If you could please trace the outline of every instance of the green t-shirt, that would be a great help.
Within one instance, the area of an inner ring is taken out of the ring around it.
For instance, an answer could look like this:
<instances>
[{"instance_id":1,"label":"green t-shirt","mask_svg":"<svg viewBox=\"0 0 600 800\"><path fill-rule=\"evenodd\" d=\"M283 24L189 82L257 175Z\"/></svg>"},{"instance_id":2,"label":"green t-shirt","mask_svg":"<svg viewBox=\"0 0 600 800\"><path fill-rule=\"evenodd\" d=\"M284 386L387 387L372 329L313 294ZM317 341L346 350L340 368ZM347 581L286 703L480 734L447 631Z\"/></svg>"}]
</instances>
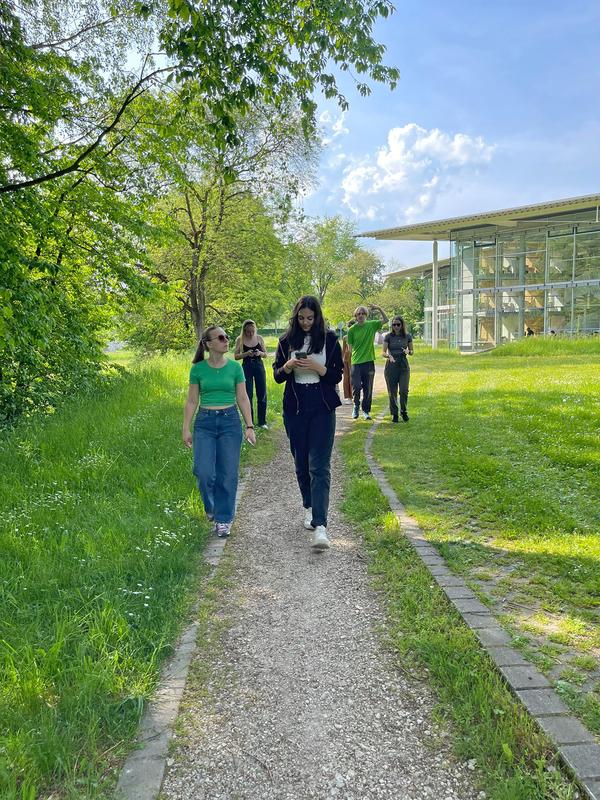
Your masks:
<instances>
[{"instance_id":1,"label":"green t-shirt","mask_svg":"<svg viewBox=\"0 0 600 800\"><path fill-rule=\"evenodd\" d=\"M193 364L190 373L189 384L198 384L200 393L200 406L228 406L236 404L236 388L237 384L246 382L242 366L236 361L227 358L225 365L219 368L211 367L207 359Z\"/></svg>"},{"instance_id":2,"label":"green t-shirt","mask_svg":"<svg viewBox=\"0 0 600 800\"><path fill-rule=\"evenodd\" d=\"M381 320L368 320L362 325L355 324L349 330L347 336L347 341L352 348L351 361L352 365L373 361L375 360L374 338L377 331L381 329L383 324Z\"/></svg>"}]
</instances>

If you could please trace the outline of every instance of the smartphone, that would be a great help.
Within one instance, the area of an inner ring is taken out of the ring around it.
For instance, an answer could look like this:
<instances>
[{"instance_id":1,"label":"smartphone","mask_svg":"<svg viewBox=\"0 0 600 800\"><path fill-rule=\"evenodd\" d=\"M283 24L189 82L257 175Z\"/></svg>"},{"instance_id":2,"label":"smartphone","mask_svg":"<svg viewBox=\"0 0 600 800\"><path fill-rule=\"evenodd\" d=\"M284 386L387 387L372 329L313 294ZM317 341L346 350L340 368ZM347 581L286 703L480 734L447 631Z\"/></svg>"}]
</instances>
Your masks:
<instances>
[{"instance_id":1,"label":"smartphone","mask_svg":"<svg viewBox=\"0 0 600 800\"><path fill-rule=\"evenodd\" d=\"M307 353L302 351L296 351L295 354L296 359L302 360L307 358Z\"/></svg>"}]
</instances>

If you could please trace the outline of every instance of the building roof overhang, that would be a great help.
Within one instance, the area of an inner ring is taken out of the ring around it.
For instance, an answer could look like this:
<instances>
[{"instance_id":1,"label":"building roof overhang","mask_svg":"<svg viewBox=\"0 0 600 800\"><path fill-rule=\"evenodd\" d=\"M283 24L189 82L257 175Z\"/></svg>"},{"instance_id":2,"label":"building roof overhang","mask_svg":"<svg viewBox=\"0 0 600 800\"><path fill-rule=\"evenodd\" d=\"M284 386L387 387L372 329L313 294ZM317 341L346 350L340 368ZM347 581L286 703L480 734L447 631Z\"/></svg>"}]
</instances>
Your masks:
<instances>
[{"instance_id":1,"label":"building roof overhang","mask_svg":"<svg viewBox=\"0 0 600 800\"><path fill-rule=\"evenodd\" d=\"M544 220L567 213L579 211L595 211L597 219L600 223L600 194L594 194L491 212L487 212L423 223L360 233L358 237L382 240L419 240L426 241L452 239L462 230L480 230L483 236L499 228L515 228L522 222L536 220Z\"/></svg>"},{"instance_id":2,"label":"building roof overhang","mask_svg":"<svg viewBox=\"0 0 600 800\"><path fill-rule=\"evenodd\" d=\"M433 262L428 262L423 264L410 267L406 267L396 271L387 274L383 277L386 281L391 278L396 278L421 277L432 272L433 266ZM438 268L448 267L450 264L450 258L438 259Z\"/></svg>"}]
</instances>

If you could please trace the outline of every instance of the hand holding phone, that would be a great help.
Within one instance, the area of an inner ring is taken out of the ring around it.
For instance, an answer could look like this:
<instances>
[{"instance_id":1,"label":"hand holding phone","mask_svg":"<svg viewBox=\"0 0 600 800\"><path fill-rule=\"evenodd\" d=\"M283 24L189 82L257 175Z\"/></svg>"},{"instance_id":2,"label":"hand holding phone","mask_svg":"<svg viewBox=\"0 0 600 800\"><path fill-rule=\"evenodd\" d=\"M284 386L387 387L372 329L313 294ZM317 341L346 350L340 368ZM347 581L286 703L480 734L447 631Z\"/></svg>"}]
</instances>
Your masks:
<instances>
[{"instance_id":1,"label":"hand holding phone","mask_svg":"<svg viewBox=\"0 0 600 800\"><path fill-rule=\"evenodd\" d=\"M305 359L308 357L306 352L300 351L296 351L295 354L296 359L300 360Z\"/></svg>"}]
</instances>

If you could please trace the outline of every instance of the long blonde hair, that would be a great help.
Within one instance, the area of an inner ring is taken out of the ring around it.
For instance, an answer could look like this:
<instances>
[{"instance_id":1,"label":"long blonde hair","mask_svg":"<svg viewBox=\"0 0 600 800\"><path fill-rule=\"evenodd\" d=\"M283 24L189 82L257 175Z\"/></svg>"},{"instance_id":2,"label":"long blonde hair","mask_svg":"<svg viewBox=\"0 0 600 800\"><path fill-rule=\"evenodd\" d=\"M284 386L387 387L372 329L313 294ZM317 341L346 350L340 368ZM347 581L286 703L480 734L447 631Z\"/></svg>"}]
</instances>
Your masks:
<instances>
[{"instance_id":1,"label":"long blonde hair","mask_svg":"<svg viewBox=\"0 0 600 800\"><path fill-rule=\"evenodd\" d=\"M258 336L258 330L255 321L251 319L246 319L243 323L241 328L240 337L239 341L243 342L243 339L245 335L245 330L247 326L251 324L254 325L257 336Z\"/></svg>"}]
</instances>

